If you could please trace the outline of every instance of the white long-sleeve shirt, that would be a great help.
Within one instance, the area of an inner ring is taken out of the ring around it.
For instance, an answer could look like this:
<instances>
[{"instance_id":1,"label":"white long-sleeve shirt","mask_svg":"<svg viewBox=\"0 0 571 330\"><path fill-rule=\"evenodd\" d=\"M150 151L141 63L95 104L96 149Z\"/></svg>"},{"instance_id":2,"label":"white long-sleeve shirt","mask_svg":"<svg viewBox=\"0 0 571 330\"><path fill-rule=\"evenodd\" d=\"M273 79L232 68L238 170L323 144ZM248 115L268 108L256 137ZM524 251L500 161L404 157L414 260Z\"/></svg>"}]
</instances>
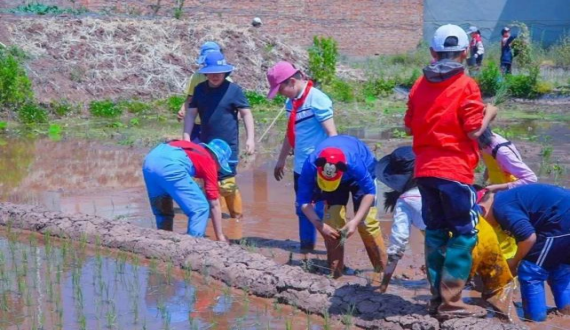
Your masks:
<instances>
[{"instance_id":1,"label":"white long-sleeve shirt","mask_svg":"<svg viewBox=\"0 0 571 330\"><path fill-rule=\"evenodd\" d=\"M410 226L412 225L416 227L420 230L425 230L426 227L422 219L422 207L421 196L418 188L412 188L399 196L395 208L393 215L393 222L389 239L390 244L387 252L389 255L402 254L406 249L410 235Z\"/></svg>"}]
</instances>

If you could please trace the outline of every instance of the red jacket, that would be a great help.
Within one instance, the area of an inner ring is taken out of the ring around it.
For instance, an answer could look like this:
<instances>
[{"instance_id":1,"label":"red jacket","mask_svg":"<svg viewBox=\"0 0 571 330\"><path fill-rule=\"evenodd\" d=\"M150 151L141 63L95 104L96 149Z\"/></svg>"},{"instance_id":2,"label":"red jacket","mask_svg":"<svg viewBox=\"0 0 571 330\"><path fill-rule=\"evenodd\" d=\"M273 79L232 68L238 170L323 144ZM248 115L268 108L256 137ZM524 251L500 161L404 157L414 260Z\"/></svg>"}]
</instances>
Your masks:
<instances>
[{"instance_id":1,"label":"red jacket","mask_svg":"<svg viewBox=\"0 0 571 330\"><path fill-rule=\"evenodd\" d=\"M220 196L218 182L218 165L209 152L201 145L182 140L176 140L168 143L169 145L183 149L190 159L195 169L195 177L198 178L203 179L206 198L209 200L217 200Z\"/></svg>"},{"instance_id":2,"label":"red jacket","mask_svg":"<svg viewBox=\"0 0 571 330\"><path fill-rule=\"evenodd\" d=\"M413 150L416 156L415 167L415 177L435 177L469 184L473 184L474 178L474 171L478 164L479 156L477 142L468 137L468 133L481 128L485 106L482 101L479 88L475 81L462 72L442 82L431 82L423 76L416 81L409 94L408 107L404 120L405 126L411 129L413 137Z\"/></svg>"}]
</instances>

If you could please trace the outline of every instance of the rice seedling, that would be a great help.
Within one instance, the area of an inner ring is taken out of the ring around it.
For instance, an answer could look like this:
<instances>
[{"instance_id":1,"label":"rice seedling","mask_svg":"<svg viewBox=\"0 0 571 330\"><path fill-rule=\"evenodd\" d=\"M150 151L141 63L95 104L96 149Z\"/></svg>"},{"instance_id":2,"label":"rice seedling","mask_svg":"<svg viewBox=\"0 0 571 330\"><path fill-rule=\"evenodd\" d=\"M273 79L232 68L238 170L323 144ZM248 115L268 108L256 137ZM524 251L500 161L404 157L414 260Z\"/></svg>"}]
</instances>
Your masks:
<instances>
[{"instance_id":1,"label":"rice seedling","mask_svg":"<svg viewBox=\"0 0 571 330\"><path fill-rule=\"evenodd\" d=\"M291 319L286 319L285 324L285 326L286 330L292 330L293 328L292 322Z\"/></svg>"},{"instance_id":2,"label":"rice seedling","mask_svg":"<svg viewBox=\"0 0 571 330\"><path fill-rule=\"evenodd\" d=\"M330 316L329 311L326 307L323 311L324 324L323 327L324 330L331 330L331 320Z\"/></svg>"},{"instance_id":3,"label":"rice seedling","mask_svg":"<svg viewBox=\"0 0 571 330\"><path fill-rule=\"evenodd\" d=\"M349 330L352 328L353 324L353 318L355 310L355 305L353 304L351 304L344 315L342 316L342 320L341 320L345 327L345 329Z\"/></svg>"}]
</instances>

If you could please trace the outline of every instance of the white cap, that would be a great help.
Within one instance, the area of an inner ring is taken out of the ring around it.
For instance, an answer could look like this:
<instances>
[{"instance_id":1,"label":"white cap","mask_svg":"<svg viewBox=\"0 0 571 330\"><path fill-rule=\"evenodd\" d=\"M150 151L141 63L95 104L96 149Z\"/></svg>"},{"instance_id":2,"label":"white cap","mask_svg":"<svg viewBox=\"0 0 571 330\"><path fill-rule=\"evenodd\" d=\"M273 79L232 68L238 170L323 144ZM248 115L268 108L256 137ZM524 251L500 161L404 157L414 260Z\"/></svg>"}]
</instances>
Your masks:
<instances>
[{"instance_id":1,"label":"white cap","mask_svg":"<svg viewBox=\"0 0 571 330\"><path fill-rule=\"evenodd\" d=\"M469 44L468 37L466 33L463 29L456 25L447 24L440 27L436 30L431 42L431 47L434 51L439 52L449 52L462 51L468 48ZM458 40L458 45L454 46L444 47L445 40L449 37L456 37Z\"/></svg>"}]
</instances>

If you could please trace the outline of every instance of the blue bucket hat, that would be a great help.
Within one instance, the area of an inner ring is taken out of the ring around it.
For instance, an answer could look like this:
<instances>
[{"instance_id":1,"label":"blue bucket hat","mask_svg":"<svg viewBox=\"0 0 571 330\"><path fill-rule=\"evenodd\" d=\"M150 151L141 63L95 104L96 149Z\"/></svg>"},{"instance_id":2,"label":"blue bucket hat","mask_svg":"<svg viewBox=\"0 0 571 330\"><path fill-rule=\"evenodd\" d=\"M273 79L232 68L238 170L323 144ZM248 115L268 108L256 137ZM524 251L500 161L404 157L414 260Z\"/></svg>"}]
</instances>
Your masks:
<instances>
[{"instance_id":1,"label":"blue bucket hat","mask_svg":"<svg viewBox=\"0 0 571 330\"><path fill-rule=\"evenodd\" d=\"M196 61L196 64L201 65L203 65L205 61L206 56L208 53L216 51L216 52L220 52L221 50L220 46L216 43L211 41L208 41L203 44L200 49L200 53L199 56Z\"/></svg>"},{"instance_id":2,"label":"blue bucket hat","mask_svg":"<svg viewBox=\"0 0 571 330\"><path fill-rule=\"evenodd\" d=\"M232 151L229 145L224 141L220 139L214 139L208 143L202 143L203 146L207 148L216 155L217 160L224 175L225 174L230 174L232 171L229 164L231 155L232 155Z\"/></svg>"},{"instance_id":3,"label":"blue bucket hat","mask_svg":"<svg viewBox=\"0 0 571 330\"><path fill-rule=\"evenodd\" d=\"M400 193L404 193L408 189L413 178L415 158L415 154L414 154L411 146L404 146L396 149L390 154L385 156L377 162L375 171L377 179L378 179L390 188Z\"/></svg>"},{"instance_id":4,"label":"blue bucket hat","mask_svg":"<svg viewBox=\"0 0 571 330\"><path fill-rule=\"evenodd\" d=\"M213 51L207 54L205 59L204 66L197 72L203 74L224 73L229 73L233 71L234 67L226 62L224 55L220 52Z\"/></svg>"}]
</instances>

